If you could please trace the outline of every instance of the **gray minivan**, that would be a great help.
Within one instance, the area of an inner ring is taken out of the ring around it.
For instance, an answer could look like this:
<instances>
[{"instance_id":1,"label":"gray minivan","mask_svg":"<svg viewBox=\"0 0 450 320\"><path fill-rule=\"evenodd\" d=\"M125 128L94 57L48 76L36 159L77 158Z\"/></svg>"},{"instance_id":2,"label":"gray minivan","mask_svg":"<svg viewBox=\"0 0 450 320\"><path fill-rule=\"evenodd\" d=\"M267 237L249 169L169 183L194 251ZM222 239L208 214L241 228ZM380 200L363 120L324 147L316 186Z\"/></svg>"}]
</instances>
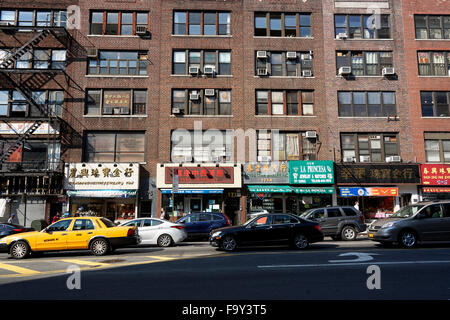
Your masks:
<instances>
[{"instance_id":1,"label":"gray minivan","mask_svg":"<svg viewBox=\"0 0 450 320\"><path fill-rule=\"evenodd\" d=\"M366 227L364 217L360 211L353 207L349 206L336 206L330 207L309 209L301 214L300 217L309 220L317 222L320 224L322 231L325 236L330 236L334 240L346 240L348 241L356 239L358 233L366 231Z\"/></svg>"},{"instance_id":2,"label":"gray minivan","mask_svg":"<svg viewBox=\"0 0 450 320\"><path fill-rule=\"evenodd\" d=\"M450 241L450 200L447 201L423 202L403 207L389 218L376 220L368 226L368 238L387 246L396 243L406 248L410 248L414 247L419 243L437 241Z\"/></svg>"}]
</instances>

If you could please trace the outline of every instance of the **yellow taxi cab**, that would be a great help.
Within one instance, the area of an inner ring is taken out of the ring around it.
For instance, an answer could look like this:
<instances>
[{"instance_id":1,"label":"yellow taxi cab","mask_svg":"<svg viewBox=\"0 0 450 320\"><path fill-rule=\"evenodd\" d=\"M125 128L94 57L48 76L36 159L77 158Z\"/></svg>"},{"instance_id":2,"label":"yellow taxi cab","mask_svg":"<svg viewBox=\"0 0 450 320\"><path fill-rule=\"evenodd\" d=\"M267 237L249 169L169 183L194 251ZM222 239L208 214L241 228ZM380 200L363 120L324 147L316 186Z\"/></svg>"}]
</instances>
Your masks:
<instances>
[{"instance_id":1,"label":"yellow taxi cab","mask_svg":"<svg viewBox=\"0 0 450 320\"><path fill-rule=\"evenodd\" d=\"M35 252L73 250L81 250L86 249L91 251L95 255L104 255L120 247L138 244L140 240L136 227L118 226L106 218L100 217L73 217L59 220L46 228L39 232L35 231L17 234L5 237L0 239L0 252L8 252L14 259L21 259L27 257L30 253Z\"/></svg>"}]
</instances>

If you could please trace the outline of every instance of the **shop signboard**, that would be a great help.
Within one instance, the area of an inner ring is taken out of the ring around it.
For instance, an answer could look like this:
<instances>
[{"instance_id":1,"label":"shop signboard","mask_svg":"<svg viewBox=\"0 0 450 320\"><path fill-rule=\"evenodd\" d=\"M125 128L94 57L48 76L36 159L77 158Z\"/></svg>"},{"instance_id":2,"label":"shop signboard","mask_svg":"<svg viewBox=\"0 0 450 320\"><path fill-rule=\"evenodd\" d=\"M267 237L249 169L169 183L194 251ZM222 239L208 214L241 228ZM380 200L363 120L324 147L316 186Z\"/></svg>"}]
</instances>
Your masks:
<instances>
[{"instance_id":1,"label":"shop signboard","mask_svg":"<svg viewBox=\"0 0 450 320\"><path fill-rule=\"evenodd\" d=\"M345 183L350 184L362 184L366 183L387 184L420 184L419 166L415 164L336 164L336 182L339 184Z\"/></svg>"},{"instance_id":2,"label":"shop signboard","mask_svg":"<svg viewBox=\"0 0 450 320\"><path fill-rule=\"evenodd\" d=\"M266 162L262 163L258 162L252 162L244 164L244 172L243 176L244 180L244 184L289 184L289 163L286 161L281 161L279 162Z\"/></svg>"},{"instance_id":3,"label":"shop signboard","mask_svg":"<svg viewBox=\"0 0 450 320\"><path fill-rule=\"evenodd\" d=\"M341 197L367 196L398 196L398 188L394 187L341 187L339 188L340 192Z\"/></svg>"},{"instance_id":4,"label":"shop signboard","mask_svg":"<svg viewBox=\"0 0 450 320\"><path fill-rule=\"evenodd\" d=\"M289 170L290 184L334 184L334 174L333 161L290 161L289 166Z\"/></svg>"},{"instance_id":5,"label":"shop signboard","mask_svg":"<svg viewBox=\"0 0 450 320\"><path fill-rule=\"evenodd\" d=\"M65 168L65 174L64 185L66 190L135 190L139 189L139 163L68 163Z\"/></svg>"},{"instance_id":6,"label":"shop signboard","mask_svg":"<svg viewBox=\"0 0 450 320\"><path fill-rule=\"evenodd\" d=\"M132 198L136 197L137 193L137 190L68 190L67 192L67 196L70 197L96 198Z\"/></svg>"},{"instance_id":7,"label":"shop signboard","mask_svg":"<svg viewBox=\"0 0 450 320\"><path fill-rule=\"evenodd\" d=\"M18 135L23 134L30 128L34 125L34 122L7 122L3 123L0 123L0 135ZM57 124L42 123L33 133L33 135L38 135L59 134L59 125Z\"/></svg>"},{"instance_id":8,"label":"shop signboard","mask_svg":"<svg viewBox=\"0 0 450 320\"><path fill-rule=\"evenodd\" d=\"M450 186L450 165L446 164L421 164L421 175L422 181L420 182L424 185L443 186Z\"/></svg>"},{"instance_id":9,"label":"shop signboard","mask_svg":"<svg viewBox=\"0 0 450 320\"><path fill-rule=\"evenodd\" d=\"M450 187L423 187L422 190L425 193L450 193Z\"/></svg>"},{"instance_id":10,"label":"shop signboard","mask_svg":"<svg viewBox=\"0 0 450 320\"><path fill-rule=\"evenodd\" d=\"M174 179L174 173L177 169L178 175L178 182L180 185L185 184L234 184L234 167L186 167L165 167L165 184L172 184Z\"/></svg>"}]
</instances>

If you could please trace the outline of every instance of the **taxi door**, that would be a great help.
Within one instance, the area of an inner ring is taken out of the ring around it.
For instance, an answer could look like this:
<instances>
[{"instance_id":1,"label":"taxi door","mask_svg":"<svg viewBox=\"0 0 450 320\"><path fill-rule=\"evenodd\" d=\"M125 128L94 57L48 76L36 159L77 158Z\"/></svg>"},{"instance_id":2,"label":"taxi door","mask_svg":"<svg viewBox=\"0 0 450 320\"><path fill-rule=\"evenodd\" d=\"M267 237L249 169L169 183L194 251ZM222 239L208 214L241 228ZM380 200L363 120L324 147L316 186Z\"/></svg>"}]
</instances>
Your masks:
<instances>
[{"instance_id":1,"label":"taxi door","mask_svg":"<svg viewBox=\"0 0 450 320\"><path fill-rule=\"evenodd\" d=\"M68 230L72 223L72 218L67 220L61 220L51 225L45 229L40 232L36 239L36 247L32 249L35 251L60 250L66 250L67 246Z\"/></svg>"},{"instance_id":2,"label":"taxi door","mask_svg":"<svg viewBox=\"0 0 450 320\"><path fill-rule=\"evenodd\" d=\"M68 231L67 244L67 249L87 249L89 244L90 239L95 235L95 226L92 220L88 218L77 218L73 224L72 228Z\"/></svg>"}]
</instances>

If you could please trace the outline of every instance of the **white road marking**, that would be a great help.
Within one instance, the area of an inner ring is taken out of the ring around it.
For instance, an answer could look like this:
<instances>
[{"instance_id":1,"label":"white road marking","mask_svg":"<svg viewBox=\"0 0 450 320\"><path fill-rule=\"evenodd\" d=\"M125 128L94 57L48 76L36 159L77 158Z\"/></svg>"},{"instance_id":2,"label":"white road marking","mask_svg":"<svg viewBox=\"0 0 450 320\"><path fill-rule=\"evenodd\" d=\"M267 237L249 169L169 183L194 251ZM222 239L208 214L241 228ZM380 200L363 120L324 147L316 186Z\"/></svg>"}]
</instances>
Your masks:
<instances>
[{"instance_id":1,"label":"white road marking","mask_svg":"<svg viewBox=\"0 0 450 320\"><path fill-rule=\"evenodd\" d=\"M349 253L345 253L338 255L341 256L355 256L358 258L351 260L329 260L330 263L340 263L357 262L361 262L370 261L374 259L372 256L373 255L380 255L376 253L351 252L347 252Z\"/></svg>"},{"instance_id":2,"label":"white road marking","mask_svg":"<svg viewBox=\"0 0 450 320\"><path fill-rule=\"evenodd\" d=\"M450 264L450 260L443 261L402 261L380 262L361 262L339 263L317 264L308 264L286 265L265 265L257 266L257 268L297 268L320 267L324 267L347 266L359 266L376 264L377 265L397 265L420 264Z\"/></svg>"}]
</instances>

